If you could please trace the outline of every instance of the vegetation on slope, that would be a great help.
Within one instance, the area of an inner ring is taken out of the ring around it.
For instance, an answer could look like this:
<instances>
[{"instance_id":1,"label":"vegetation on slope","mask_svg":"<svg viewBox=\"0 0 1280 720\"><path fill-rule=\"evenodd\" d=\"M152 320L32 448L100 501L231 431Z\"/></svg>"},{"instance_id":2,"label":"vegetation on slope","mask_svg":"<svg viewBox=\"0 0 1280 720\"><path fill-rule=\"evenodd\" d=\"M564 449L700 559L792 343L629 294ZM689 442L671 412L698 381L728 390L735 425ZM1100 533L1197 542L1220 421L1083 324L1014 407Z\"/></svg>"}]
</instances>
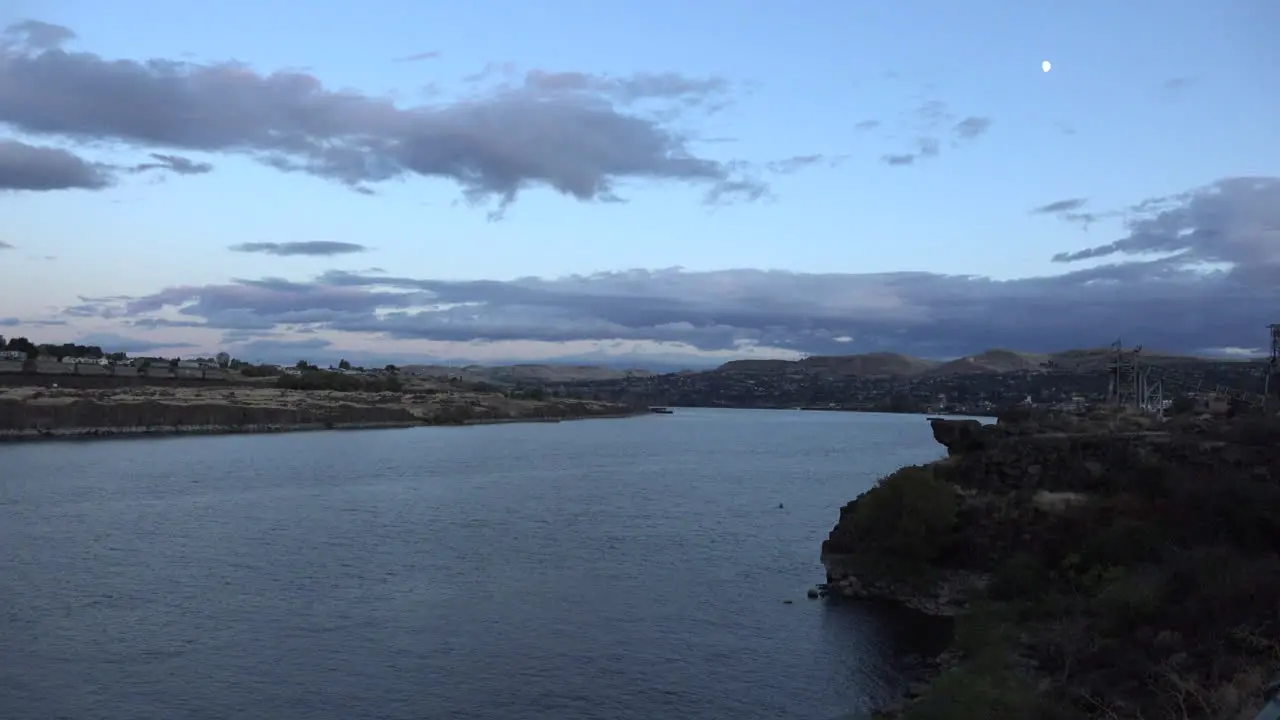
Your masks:
<instances>
[{"instance_id":1,"label":"vegetation on slope","mask_svg":"<svg viewBox=\"0 0 1280 720\"><path fill-rule=\"evenodd\" d=\"M1112 453L1116 462L1100 468L1095 460L1080 459L1079 472L1009 474L1010 467L1033 468L1039 452L1006 440L935 466L900 470L863 496L842 519L841 540L880 567L912 567L918 572L961 570L984 574L990 581L957 622L956 644L961 661L938 677L927 694L904 711L909 720L964 718L1252 718L1260 707L1265 686L1280 672L1280 488L1277 461L1280 426L1252 419L1229 428L1181 427L1168 436L1100 437L1095 445L1064 440L1055 451ZM1022 451L1018 459L999 456Z\"/></svg>"}]
</instances>

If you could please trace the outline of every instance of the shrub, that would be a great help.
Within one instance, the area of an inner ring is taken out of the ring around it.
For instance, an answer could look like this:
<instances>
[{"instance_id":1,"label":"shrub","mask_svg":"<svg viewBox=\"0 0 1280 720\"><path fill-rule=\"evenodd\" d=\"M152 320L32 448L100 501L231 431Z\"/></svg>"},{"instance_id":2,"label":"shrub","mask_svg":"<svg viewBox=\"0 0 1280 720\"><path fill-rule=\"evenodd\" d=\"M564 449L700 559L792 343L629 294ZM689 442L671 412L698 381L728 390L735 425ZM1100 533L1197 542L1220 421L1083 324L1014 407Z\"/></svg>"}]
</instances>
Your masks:
<instances>
[{"instance_id":1,"label":"shrub","mask_svg":"<svg viewBox=\"0 0 1280 720\"><path fill-rule=\"evenodd\" d=\"M993 573L988 591L991 598L998 600L1025 600L1037 598L1045 589L1050 580L1050 574L1040 559L1028 553L1022 552L1013 556L999 565Z\"/></svg>"},{"instance_id":2,"label":"shrub","mask_svg":"<svg viewBox=\"0 0 1280 720\"><path fill-rule=\"evenodd\" d=\"M853 529L860 545L894 558L926 564L937 558L947 546L956 521L958 506L957 494L953 487L936 477L930 467L911 465L880 480L875 487L859 498L854 510Z\"/></svg>"},{"instance_id":3,"label":"shrub","mask_svg":"<svg viewBox=\"0 0 1280 720\"><path fill-rule=\"evenodd\" d=\"M1026 720L1040 716L1035 686L1010 671L983 671L963 666L946 672L937 679L924 697L904 714L905 720Z\"/></svg>"}]
</instances>

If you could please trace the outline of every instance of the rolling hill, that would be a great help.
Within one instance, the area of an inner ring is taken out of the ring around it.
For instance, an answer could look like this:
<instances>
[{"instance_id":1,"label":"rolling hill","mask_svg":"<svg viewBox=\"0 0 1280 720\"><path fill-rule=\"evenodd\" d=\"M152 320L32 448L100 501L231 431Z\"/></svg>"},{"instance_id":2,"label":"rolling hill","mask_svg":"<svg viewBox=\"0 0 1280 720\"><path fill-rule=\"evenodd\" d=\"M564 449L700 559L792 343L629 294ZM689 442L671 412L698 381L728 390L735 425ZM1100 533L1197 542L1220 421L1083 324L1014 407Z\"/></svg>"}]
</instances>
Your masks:
<instances>
[{"instance_id":1,"label":"rolling hill","mask_svg":"<svg viewBox=\"0 0 1280 720\"><path fill-rule=\"evenodd\" d=\"M1047 354L1028 353L1004 349L994 349L944 362L892 353L877 353L843 356L817 356L794 361L782 360L741 360L728 362L711 371L720 373L771 375L819 375L849 377L913 378L918 377L938 378L964 375L997 374L1042 370L1061 370L1086 373L1102 372L1114 360L1115 350L1108 348L1076 349ZM1144 350L1141 356L1144 364L1160 366L1229 362L1222 358L1206 358Z\"/></svg>"}]
</instances>

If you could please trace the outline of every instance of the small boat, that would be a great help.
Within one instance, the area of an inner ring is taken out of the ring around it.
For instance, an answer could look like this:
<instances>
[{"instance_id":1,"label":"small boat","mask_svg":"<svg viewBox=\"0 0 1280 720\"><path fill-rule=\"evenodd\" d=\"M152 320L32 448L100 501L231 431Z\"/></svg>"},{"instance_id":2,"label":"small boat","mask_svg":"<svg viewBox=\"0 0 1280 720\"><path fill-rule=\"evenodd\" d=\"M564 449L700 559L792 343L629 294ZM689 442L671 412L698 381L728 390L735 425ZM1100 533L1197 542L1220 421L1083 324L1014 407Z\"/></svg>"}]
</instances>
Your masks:
<instances>
[{"instance_id":1,"label":"small boat","mask_svg":"<svg viewBox=\"0 0 1280 720\"><path fill-rule=\"evenodd\" d=\"M674 411L670 408L666 407L655 406L649 408L649 412L657 414L673 414Z\"/></svg>"}]
</instances>

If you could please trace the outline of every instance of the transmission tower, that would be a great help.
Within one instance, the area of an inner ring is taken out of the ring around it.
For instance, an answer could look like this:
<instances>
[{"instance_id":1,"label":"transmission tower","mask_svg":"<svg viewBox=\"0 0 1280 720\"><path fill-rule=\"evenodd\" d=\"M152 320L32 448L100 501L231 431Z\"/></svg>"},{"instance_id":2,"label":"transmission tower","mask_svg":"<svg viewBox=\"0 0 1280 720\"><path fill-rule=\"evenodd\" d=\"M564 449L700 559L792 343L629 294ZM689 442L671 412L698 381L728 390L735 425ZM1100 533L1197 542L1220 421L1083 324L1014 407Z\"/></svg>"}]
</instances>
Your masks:
<instances>
[{"instance_id":1,"label":"transmission tower","mask_svg":"<svg viewBox=\"0 0 1280 720\"><path fill-rule=\"evenodd\" d=\"M1115 353L1109 366L1110 381L1109 402L1118 408L1127 408L1141 412L1162 414L1164 406L1163 381L1152 374L1152 369L1143 365L1141 361L1142 345L1126 351L1118 339L1111 346Z\"/></svg>"},{"instance_id":2,"label":"transmission tower","mask_svg":"<svg viewBox=\"0 0 1280 720\"><path fill-rule=\"evenodd\" d=\"M1138 365L1138 357L1141 347L1126 352L1120 339L1110 346L1115 352L1109 368L1111 376L1109 398L1111 403L1118 407L1139 407L1142 395L1140 384L1140 371Z\"/></svg>"}]
</instances>

